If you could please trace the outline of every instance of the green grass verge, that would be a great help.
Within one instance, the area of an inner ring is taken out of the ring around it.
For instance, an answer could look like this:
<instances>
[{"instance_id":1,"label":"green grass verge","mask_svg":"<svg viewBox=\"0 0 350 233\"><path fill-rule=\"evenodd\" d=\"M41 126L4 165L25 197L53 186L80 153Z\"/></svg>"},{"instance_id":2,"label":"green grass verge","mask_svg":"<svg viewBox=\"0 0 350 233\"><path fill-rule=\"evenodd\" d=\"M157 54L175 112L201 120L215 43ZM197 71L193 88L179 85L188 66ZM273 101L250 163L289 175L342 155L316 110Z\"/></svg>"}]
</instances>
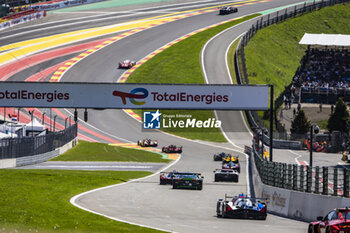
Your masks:
<instances>
[{"instance_id":1,"label":"green grass verge","mask_svg":"<svg viewBox=\"0 0 350 233\"><path fill-rule=\"evenodd\" d=\"M246 61L246 65L250 83L253 84L274 84L274 98L277 98L291 82L294 75L306 50L306 46L298 45L304 33L346 34L350 34L350 28L348 22L350 22L350 4L340 4L331 7L327 7L314 12L305 14L297 18L289 19L284 22L270 26L258 31L257 33L248 44L245 49ZM268 120L265 124L268 125Z\"/></svg>"},{"instance_id":2,"label":"green grass verge","mask_svg":"<svg viewBox=\"0 0 350 233\"><path fill-rule=\"evenodd\" d=\"M132 73L128 80L131 83L186 83L201 84L205 83L201 68L200 59L200 54L203 47L208 40L217 34L226 29L244 21L259 16L257 15L253 15L218 26L204 31L188 38L176 44L165 50L148 61ZM165 131L180 136L192 139L197 139L218 142L226 142L226 140L219 129L208 129L199 128L186 130L172 129L162 129ZM178 113L176 114L188 114L195 118L205 120L215 117L213 111L177 110L162 110L161 113L170 115ZM138 114L142 116L142 111L134 111Z\"/></svg>"},{"instance_id":3,"label":"green grass verge","mask_svg":"<svg viewBox=\"0 0 350 233\"><path fill-rule=\"evenodd\" d=\"M119 183L152 174L148 172L102 171L80 171L48 170L6 170L0 170L0 178L1 182L0 189L0 232L103 232L157 232L157 231L111 220L85 211L71 205L69 201L71 197L85 191L100 187Z\"/></svg>"},{"instance_id":4,"label":"green grass verge","mask_svg":"<svg viewBox=\"0 0 350 233\"><path fill-rule=\"evenodd\" d=\"M321 130L327 130L328 119L323 119L325 120L321 120L316 122Z\"/></svg>"},{"instance_id":5,"label":"green grass verge","mask_svg":"<svg viewBox=\"0 0 350 233\"><path fill-rule=\"evenodd\" d=\"M107 144L103 143L95 143L83 141L80 140L77 146L67 151L61 155L55 158L51 159L51 161L106 161L137 162L154 162L167 163L171 161L167 159L163 159L161 154L146 151L142 150L125 148L116 146L111 146Z\"/></svg>"}]
</instances>

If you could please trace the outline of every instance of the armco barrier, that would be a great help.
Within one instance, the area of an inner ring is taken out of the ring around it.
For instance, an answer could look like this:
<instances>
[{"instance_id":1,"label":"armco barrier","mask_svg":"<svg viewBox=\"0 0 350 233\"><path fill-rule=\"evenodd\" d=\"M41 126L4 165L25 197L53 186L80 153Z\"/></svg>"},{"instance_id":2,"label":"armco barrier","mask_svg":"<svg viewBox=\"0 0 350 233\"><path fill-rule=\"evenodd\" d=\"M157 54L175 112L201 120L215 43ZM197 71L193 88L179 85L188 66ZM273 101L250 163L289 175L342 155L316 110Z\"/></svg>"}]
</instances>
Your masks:
<instances>
[{"instance_id":1,"label":"armco barrier","mask_svg":"<svg viewBox=\"0 0 350 233\"><path fill-rule=\"evenodd\" d=\"M264 184L262 182L255 164L255 157L251 148L247 148L246 152L252 152L249 154L250 164L252 167L252 179L255 195L257 197L267 198L269 200L268 205L268 212L273 214L308 222L315 221L318 216L325 216L331 209L350 206L350 198L339 197L295 191L293 190L280 188Z\"/></svg>"},{"instance_id":2,"label":"armco barrier","mask_svg":"<svg viewBox=\"0 0 350 233\"><path fill-rule=\"evenodd\" d=\"M9 168L16 167L16 159L0 159L0 169L3 168Z\"/></svg>"},{"instance_id":3,"label":"armco barrier","mask_svg":"<svg viewBox=\"0 0 350 233\"><path fill-rule=\"evenodd\" d=\"M22 166L35 164L39 163L44 162L52 158L56 157L61 154L62 154L69 149L73 147L77 144L77 139L73 139L73 140L69 142L61 147L49 152L41 154L30 156L22 157L15 159L15 166L17 167Z\"/></svg>"}]
</instances>

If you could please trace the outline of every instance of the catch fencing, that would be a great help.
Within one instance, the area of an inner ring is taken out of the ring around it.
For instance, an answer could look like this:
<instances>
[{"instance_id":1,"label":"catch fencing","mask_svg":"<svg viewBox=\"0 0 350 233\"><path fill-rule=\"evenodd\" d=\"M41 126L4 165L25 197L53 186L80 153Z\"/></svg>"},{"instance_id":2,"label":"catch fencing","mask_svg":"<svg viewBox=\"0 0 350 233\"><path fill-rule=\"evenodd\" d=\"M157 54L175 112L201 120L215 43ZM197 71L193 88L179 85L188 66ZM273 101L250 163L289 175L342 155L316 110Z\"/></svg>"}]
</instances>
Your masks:
<instances>
[{"instance_id":1,"label":"catch fencing","mask_svg":"<svg viewBox=\"0 0 350 233\"><path fill-rule=\"evenodd\" d=\"M276 162L271 162L263 158L255 149L255 144L252 153L254 157L256 167L260 176L261 180L264 184L285 189L293 190L303 192L336 196L349 197L349 192L350 170L345 168L333 167L312 167L304 165L291 164Z\"/></svg>"},{"instance_id":2,"label":"catch fencing","mask_svg":"<svg viewBox=\"0 0 350 233\"><path fill-rule=\"evenodd\" d=\"M253 36L257 33L257 31L263 28L286 20L287 19L296 17L306 13L321 9L322 7L332 6L336 4L342 4L350 1L350 0L323 0L321 1L310 1L281 10L267 15L261 16L241 38L236 50L235 57L235 67L238 84L249 84L249 80L247 71L246 66L246 62L245 57L244 48L248 43ZM252 127L257 128L268 128L263 122L260 117L256 112L252 111L246 111L248 121ZM275 114L274 118L275 120L276 127L280 134L274 134L274 138L282 139L282 140L286 139L285 128L278 122ZM283 99L284 92L275 100L275 106L281 106Z\"/></svg>"},{"instance_id":3,"label":"catch fencing","mask_svg":"<svg viewBox=\"0 0 350 233\"><path fill-rule=\"evenodd\" d=\"M8 159L17 158L34 155L41 154L52 151L66 144L72 140L77 137L77 124L75 124L64 130L57 132L50 133L46 135L33 137L12 138L0 139L0 159Z\"/></svg>"}]
</instances>

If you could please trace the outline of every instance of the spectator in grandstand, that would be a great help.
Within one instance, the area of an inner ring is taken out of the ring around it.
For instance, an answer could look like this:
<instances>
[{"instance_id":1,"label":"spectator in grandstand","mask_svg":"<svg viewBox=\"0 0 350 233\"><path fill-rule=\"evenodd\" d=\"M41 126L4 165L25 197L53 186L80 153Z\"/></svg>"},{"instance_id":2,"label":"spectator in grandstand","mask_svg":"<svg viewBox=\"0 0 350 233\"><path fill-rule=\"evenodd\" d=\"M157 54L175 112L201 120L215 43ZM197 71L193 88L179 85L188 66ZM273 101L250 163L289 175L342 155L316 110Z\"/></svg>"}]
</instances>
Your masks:
<instances>
[{"instance_id":1,"label":"spectator in grandstand","mask_svg":"<svg viewBox=\"0 0 350 233\"><path fill-rule=\"evenodd\" d=\"M306 53L301 62L302 63L294 77L293 76L292 86L299 87L306 89L313 89L324 88L331 89L350 88L350 51L345 49L341 50L331 49L317 49L313 48Z\"/></svg>"}]
</instances>

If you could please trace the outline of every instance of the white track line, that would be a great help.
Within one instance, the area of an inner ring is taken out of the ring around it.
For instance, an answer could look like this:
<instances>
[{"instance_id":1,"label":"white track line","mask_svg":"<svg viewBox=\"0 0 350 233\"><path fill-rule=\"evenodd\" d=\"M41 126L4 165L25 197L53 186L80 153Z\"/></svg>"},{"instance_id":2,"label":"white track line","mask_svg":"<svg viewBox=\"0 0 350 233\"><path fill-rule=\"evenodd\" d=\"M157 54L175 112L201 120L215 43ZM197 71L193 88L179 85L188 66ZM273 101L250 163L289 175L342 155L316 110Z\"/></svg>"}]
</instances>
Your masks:
<instances>
[{"instance_id":1,"label":"white track line","mask_svg":"<svg viewBox=\"0 0 350 233\"><path fill-rule=\"evenodd\" d=\"M141 227L145 227L158 230L169 232L171 232L171 231L159 228L149 226L127 221L117 218L110 216L91 210L79 205L80 204L76 203L77 199L78 199L83 196L94 192L103 190L120 186L128 184L133 182L142 180L147 179L156 175L174 165L181 159L181 155L180 153L178 159L171 163L169 165L162 169L148 176L132 180L122 183L117 184L95 189L79 194L75 196L70 199L70 203L75 206L86 211L102 216L106 217L110 219L125 223L136 225Z\"/></svg>"}]
</instances>

